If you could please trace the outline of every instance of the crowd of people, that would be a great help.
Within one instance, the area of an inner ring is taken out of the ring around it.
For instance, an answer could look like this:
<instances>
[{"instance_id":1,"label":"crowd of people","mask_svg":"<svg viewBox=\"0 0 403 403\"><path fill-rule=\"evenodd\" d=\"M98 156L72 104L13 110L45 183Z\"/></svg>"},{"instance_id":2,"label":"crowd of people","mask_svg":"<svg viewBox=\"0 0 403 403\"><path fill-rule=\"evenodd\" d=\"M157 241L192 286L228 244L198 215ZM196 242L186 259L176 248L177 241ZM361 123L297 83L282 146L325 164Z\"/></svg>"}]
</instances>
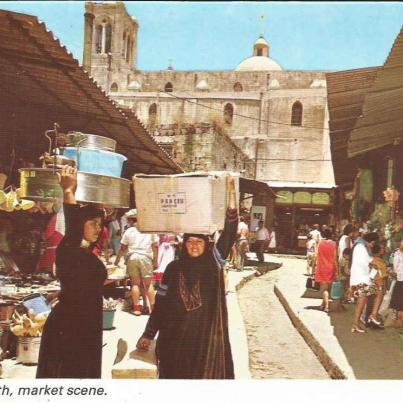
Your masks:
<instances>
[{"instance_id":1,"label":"crowd of people","mask_svg":"<svg viewBox=\"0 0 403 403\"><path fill-rule=\"evenodd\" d=\"M354 318L350 332L357 333L365 333L364 327L375 329L384 329L384 322L380 313L381 303L389 304L393 314L397 320L403 321L403 240L397 250L389 250L384 239L375 231L371 232L348 222L339 235L334 233L330 227L315 224L307 236L306 248L307 266L307 275L314 278L316 284L320 285L320 291L322 298L322 303L320 307L324 312L329 312L329 299L335 301L335 310L344 310L343 303L356 303Z\"/></svg>"}]
</instances>

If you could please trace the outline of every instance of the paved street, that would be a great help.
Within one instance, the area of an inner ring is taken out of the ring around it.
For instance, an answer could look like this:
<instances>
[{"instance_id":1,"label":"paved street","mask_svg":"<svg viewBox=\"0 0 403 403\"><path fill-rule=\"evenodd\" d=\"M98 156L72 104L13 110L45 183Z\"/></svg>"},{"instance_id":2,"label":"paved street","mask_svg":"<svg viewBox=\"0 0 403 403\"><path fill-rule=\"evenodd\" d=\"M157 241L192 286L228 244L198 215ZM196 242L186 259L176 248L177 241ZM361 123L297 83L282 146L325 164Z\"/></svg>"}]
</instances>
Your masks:
<instances>
[{"instance_id":1,"label":"paved street","mask_svg":"<svg viewBox=\"0 0 403 403\"><path fill-rule=\"evenodd\" d=\"M239 292L239 301L247 332L249 349L250 370L253 379L329 379L329 376L312 351L295 328L274 292L274 284L279 273L280 269L257 278L247 283Z\"/></svg>"},{"instance_id":2,"label":"paved street","mask_svg":"<svg viewBox=\"0 0 403 403\"><path fill-rule=\"evenodd\" d=\"M304 259L267 257L271 260L280 260L283 264L280 270L270 273L275 279L275 292L282 302L296 327L318 356L324 366L333 378L356 379L403 379L403 352L400 348L399 329L389 328L383 330L369 330L364 334L351 333L351 326L355 305L346 305L346 312L332 312L328 315L321 311L316 309L321 303L318 293L312 292L308 294L317 298L307 298L305 286L306 279L304 275L306 262Z\"/></svg>"},{"instance_id":3,"label":"paved street","mask_svg":"<svg viewBox=\"0 0 403 403\"><path fill-rule=\"evenodd\" d=\"M351 334L350 329L354 307L350 304L345 312L332 312L328 315L314 308L321 304L317 293L310 293L311 298L306 298L304 273L306 261L300 258L265 255L266 261L282 263L282 267L256 278L252 269L241 272L229 271L229 293L227 297L229 315L230 337L234 360L236 379L327 379L331 378L354 379L403 379L403 353L400 349L398 329L388 328L383 331L370 330L365 334ZM133 356L136 341L141 334L147 321L147 316L135 317L127 312L117 312L115 319L115 329L104 332L103 362L102 377L107 379L112 377L111 370L129 370L129 374L141 374L154 369L152 365L135 360ZM31 379L35 378L36 366L19 365L13 360L2 361L3 378ZM128 352L123 361L114 366L117 342L121 337L128 342Z\"/></svg>"}]
</instances>

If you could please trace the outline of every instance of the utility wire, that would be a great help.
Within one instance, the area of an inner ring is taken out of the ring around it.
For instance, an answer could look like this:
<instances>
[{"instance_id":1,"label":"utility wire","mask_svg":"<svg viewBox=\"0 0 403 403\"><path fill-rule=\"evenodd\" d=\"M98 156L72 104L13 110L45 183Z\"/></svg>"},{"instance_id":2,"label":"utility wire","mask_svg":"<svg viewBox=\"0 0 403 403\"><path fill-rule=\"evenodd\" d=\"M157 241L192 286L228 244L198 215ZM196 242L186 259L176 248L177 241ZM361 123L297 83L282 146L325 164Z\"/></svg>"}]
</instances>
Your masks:
<instances>
[{"instance_id":1,"label":"utility wire","mask_svg":"<svg viewBox=\"0 0 403 403\"><path fill-rule=\"evenodd\" d=\"M329 130L329 127L322 127L303 125L296 126L289 123L273 121L269 120L256 118L251 116L235 113L233 113L233 116L237 116L239 117L271 124L275 124L285 126L307 128L325 130ZM168 92L163 92L159 91L158 94L166 94L174 98L199 106L212 110L214 110L222 113L222 110L208 105L193 101L187 98L177 96L172 93Z\"/></svg>"}]
</instances>

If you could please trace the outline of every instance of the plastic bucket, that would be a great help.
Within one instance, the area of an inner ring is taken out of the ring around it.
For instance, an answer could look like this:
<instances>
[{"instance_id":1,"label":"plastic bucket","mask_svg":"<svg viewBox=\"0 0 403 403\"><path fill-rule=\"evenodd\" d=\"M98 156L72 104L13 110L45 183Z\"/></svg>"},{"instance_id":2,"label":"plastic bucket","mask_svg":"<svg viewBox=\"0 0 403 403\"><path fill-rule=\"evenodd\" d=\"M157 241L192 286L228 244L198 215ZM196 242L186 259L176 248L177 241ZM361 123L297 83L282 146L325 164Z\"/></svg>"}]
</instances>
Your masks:
<instances>
[{"instance_id":1,"label":"plastic bucket","mask_svg":"<svg viewBox=\"0 0 403 403\"><path fill-rule=\"evenodd\" d=\"M120 177L121 176L123 164L127 159L126 157L120 154L108 151L83 148L79 148L79 155L77 156L77 147L66 147L63 152L63 155L70 159L75 160L79 171L116 177Z\"/></svg>"},{"instance_id":2,"label":"plastic bucket","mask_svg":"<svg viewBox=\"0 0 403 403\"><path fill-rule=\"evenodd\" d=\"M342 285L341 281L336 281L332 283L330 293L330 298L334 300L338 300L342 299L344 292L343 283Z\"/></svg>"},{"instance_id":3,"label":"plastic bucket","mask_svg":"<svg viewBox=\"0 0 403 403\"><path fill-rule=\"evenodd\" d=\"M109 330L113 329L113 326L114 318L116 310L104 310L103 313L103 330Z\"/></svg>"},{"instance_id":4,"label":"plastic bucket","mask_svg":"<svg viewBox=\"0 0 403 403\"><path fill-rule=\"evenodd\" d=\"M16 358L17 362L24 364L38 364L39 353L40 347L41 337L18 337L17 348L17 354Z\"/></svg>"}]
</instances>

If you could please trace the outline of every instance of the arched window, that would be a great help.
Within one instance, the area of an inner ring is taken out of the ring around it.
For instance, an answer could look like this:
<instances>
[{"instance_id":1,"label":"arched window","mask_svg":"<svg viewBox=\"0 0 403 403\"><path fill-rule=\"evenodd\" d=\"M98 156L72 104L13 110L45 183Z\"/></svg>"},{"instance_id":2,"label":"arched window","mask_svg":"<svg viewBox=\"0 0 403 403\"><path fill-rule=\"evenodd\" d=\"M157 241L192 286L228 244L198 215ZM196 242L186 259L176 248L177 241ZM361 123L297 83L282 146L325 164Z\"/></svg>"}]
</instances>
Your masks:
<instances>
[{"instance_id":1,"label":"arched window","mask_svg":"<svg viewBox=\"0 0 403 403\"><path fill-rule=\"evenodd\" d=\"M228 103L227 103L224 108L224 119L225 123L229 124L230 125L232 124L233 116L234 109L232 104Z\"/></svg>"},{"instance_id":2,"label":"arched window","mask_svg":"<svg viewBox=\"0 0 403 403\"><path fill-rule=\"evenodd\" d=\"M237 82L235 83L233 88L235 92L241 92L243 91L243 87L241 83L239 82Z\"/></svg>"},{"instance_id":3,"label":"arched window","mask_svg":"<svg viewBox=\"0 0 403 403\"><path fill-rule=\"evenodd\" d=\"M157 107L156 103L154 103L150 105L148 113L149 115L149 122L148 120L149 125L153 125L156 123L157 113Z\"/></svg>"},{"instance_id":4,"label":"arched window","mask_svg":"<svg viewBox=\"0 0 403 403\"><path fill-rule=\"evenodd\" d=\"M110 53L111 51L112 33L112 26L109 24L108 23L105 27L105 48L104 53Z\"/></svg>"},{"instance_id":5,"label":"arched window","mask_svg":"<svg viewBox=\"0 0 403 403\"><path fill-rule=\"evenodd\" d=\"M294 126L300 126L302 125L302 121L303 107L301 102L297 101L293 104L292 108L291 125Z\"/></svg>"},{"instance_id":6,"label":"arched window","mask_svg":"<svg viewBox=\"0 0 403 403\"><path fill-rule=\"evenodd\" d=\"M165 86L165 92L173 92L173 86L171 82L168 82Z\"/></svg>"},{"instance_id":7,"label":"arched window","mask_svg":"<svg viewBox=\"0 0 403 403\"><path fill-rule=\"evenodd\" d=\"M123 38L122 47L121 54L124 58L126 54L126 30L123 34Z\"/></svg>"},{"instance_id":8,"label":"arched window","mask_svg":"<svg viewBox=\"0 0 403 403\"><path fill-rule=\"evenodd\" d=\"M113 92L118 92L118 87L117 83L114 82L114 84L113 82L110 88L110 91Z\"/></svg>"},{"instance_id":9,"label":"arched window","mask_svg":"<svg viewBox=\"0 0 403 403\"><path fill-rule=\"evenodd\" d=\"M126 57L126 61L128 64L130 60L131 46L131 40L130 36L127 37L127 42Z\"/></svg>"},{"instance_id":10,"label":"arched window","mask_svg":"<svg viewBox=\"0 0 403 403\"><path fill-rule=\"evenodd\" d=\"M261 48L257 49L257 56L263 56L263 50L264 49Z\"/></svg>"},{"instance_id":11,"label":"arched window","mask_svg":"<svg viewBox=\"0 0 403 403\"><path fill-rule=\"evenodd\" d=\"M96 25L96 37L95 41L96 47L96 53L100 54L101 52L102 54L102 37L103 29L102 25L98 25L97 27Z\"/></svg>"}]
</instances>

